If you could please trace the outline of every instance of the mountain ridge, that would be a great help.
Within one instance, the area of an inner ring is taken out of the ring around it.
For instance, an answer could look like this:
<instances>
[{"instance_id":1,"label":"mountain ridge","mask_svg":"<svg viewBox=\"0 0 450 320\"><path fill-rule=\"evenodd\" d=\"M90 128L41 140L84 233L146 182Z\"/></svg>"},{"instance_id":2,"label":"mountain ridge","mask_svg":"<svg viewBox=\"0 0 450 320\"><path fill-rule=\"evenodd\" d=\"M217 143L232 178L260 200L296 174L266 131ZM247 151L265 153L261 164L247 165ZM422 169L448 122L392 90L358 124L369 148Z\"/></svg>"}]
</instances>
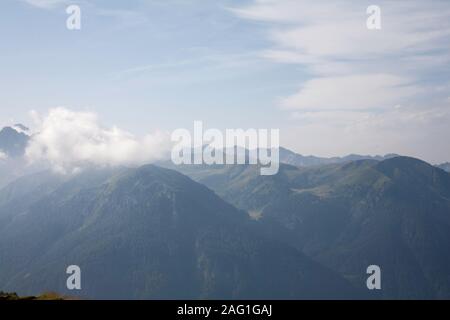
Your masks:
<instances>
[{"instance_id":1,"label":"mountain ridge","mask_svg":"<svg viewBox=\"0 0 450 320\"><path fill-rule=\"evenodd\" d=\"M161 299L258 298L356 298L365 296L335 273L311 260L294 248L265 237L244 212L225 202L206 187L177 172L150 165L134 169L124 169L112 173L102 172L96 177L90 172L58 185L53 192L29 206L28 210L11 220L0 234L0 259L10 264L0 266L0 285L7 291L16 291L26 295L44 291L54 291L65 294L65 267L72 264L79 264L83 271L83 295L93 298Z\"/></svg>"},{"instance_id":2,"label":"mountain ridge","mask_svg":"<svg viewBox=\"0 0 450 320\"><path fill-rule=\"evenodd\" d=\"M201 167L179 167L180 171L215 190L221 197L254 216L265 226L267 234L274 238L279 238L303 251L310 257L342 275L357 285L364 282L360 270L372 264L379 264L384 272L385 285L381 295L385 298L450 298L450 260L445 252L450 251L450 175L442 170L420 160L408 157L395 157L384 161L364 160L307 168L282 165L278 176L266 177L258 175L257 168L250 166L225 166L213 168Z\"/></svg>"},{"instance_id":3,"label":"mountain ridge","mask_svg":"<svg viewBox=\"0 0 450 320\"><path fill-rule=\"evenodd\" d=\"M4 153L9 157L15 158L20 157L24 155L26 146L29 140L29 136L27 134L18 131L12 127L5 127L0 130L0 150Z\"/></svg>"}]
</instances>

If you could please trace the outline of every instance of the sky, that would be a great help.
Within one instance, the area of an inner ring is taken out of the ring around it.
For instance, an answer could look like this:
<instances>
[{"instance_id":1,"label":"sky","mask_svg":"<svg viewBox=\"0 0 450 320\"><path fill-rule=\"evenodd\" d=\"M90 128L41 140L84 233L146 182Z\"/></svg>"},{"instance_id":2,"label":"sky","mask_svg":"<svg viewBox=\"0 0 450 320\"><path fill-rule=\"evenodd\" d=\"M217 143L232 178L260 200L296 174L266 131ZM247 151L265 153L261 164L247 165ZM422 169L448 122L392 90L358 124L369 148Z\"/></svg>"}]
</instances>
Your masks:
<instances>
[{"instance_id":1,"label":"sky","mask_svg":"<svg viewBox=\"0 0 450 320\"><path fill-rule=\"evenodd\" d=\"M395 153L417 157L432 163L450 162L450 1L429 1L269 0L79 0L2 0L0 7L0 126L19 122L32 126L36 118L51 118L54 124L55 115L77 115L106 128L117 128L145 139L148 133L186 128L192 130L194 121L201 120L207 128L255 128L280 129L281 144L299 153L323 156L340 156L352 153L375 154ZM68 30L66 8L73 3L81 8L81 30ZM381 8L381 30L369 30L366 25L368 6L376 4ZM95 122L86 114L96 114ZM116 129L105 129L109 134Z\"/></svg>"}]
</instances>

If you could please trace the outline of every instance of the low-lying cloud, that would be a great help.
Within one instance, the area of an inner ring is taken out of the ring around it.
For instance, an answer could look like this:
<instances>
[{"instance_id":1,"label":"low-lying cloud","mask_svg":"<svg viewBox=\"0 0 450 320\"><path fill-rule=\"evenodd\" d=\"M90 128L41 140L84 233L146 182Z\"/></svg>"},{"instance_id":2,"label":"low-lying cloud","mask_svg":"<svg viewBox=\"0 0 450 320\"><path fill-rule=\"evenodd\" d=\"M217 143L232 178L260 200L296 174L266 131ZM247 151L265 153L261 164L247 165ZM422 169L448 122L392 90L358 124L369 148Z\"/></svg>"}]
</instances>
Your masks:
<instances>
[{"instance_id":1,"label":"low-lying cloud","mask_svg":"<svg viewBox=\"0 0 450 320\"><path fill-rule=\"evenodd\" d=\"M26 156L30 162L48 162L55 171L62 173L74 173L90 166L117 166L121 165L130 166L141 165L159 160L167 156L170 150L170 135L164 132L157 132L138 138L130 133L116 127L107 128L100 125L97 115L90 112L77 112L64 108L56 108L50 110L45 117L35 114L37 125L37 133L32 136L26 151Z\"/></svg>"}]
</instances>

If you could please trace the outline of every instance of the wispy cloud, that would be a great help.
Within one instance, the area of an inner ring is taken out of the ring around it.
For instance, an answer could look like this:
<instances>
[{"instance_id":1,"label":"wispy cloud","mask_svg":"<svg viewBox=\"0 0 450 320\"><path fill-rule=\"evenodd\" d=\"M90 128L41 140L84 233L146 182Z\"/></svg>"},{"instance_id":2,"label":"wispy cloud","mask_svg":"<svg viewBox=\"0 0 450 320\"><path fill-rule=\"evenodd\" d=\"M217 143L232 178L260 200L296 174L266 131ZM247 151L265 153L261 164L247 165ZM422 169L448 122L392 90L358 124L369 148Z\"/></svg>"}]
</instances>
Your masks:
<instances>
[{"instance_id":1,"label":"wispy cloud","mask_svg":"<svg viewBox=\"0 0 450 320\"><path fill-rule=\"evenodd\" d=\"M450 3L436 0L426 1L377 1L381 8L382 30L369 30L366 26L368 3L357 1L339 1L323 0L314 2L302 0L255 0L248 5L229 9L236 15L244 19L264 22L263 27L267 28L267 37L273 44L260 52L261 56L274 62L303 66L309 75L296 92L280 99L280 106L291 111L299 126L297 134L321 137L320 148L331 150L336 148L336 140L340 141L337 148L347 140L349 146L367 148L383 145L380 141L384 139L398 143L397 148L405 148L401 143L415 144L415 150L426 150L421 134L431 141L442 140L442 136L450 135L450 127L441 125L441 119L448 119L449 105L446 101L449 92L438 88L446 87L450 78ZM304 142L302 146L313 152L318 150L317 139L310 143ZM391 136L397 133L391 129L393 123L406 136L401 139ZM438 151L428 150L432 157L443 157ZM383 137L377 131L384 130ZM450 150L445 155L450 158Z\"/></svg>"},{"instance_id":2,"label":"wispy cloud","mask_svg":"<svg viewBox=\"0 0 450 320\"><path fill-rule=\"evenodd\" d=\"M138 10L117 8L112 9L103 5L98 2L90 0L76 0L78 1L70 0L17 0L26 3L38 9L53 10L73 4L79 5L83 9L89 10L89 13L101 17L105 17L113 19L117 22L119 22L119 27L142 24L148 21L145 13Z\"/></svg>"},{"instance_id":3,"label":"wispy cloud","mask_svg":"<svg viewBox=\"0 0 450 320\"><path fill-rule=\"evenodd\" d=\"M151 64L140 65L128 68L111 74L112 78L117 79L127 77L140 76L168 70L174 71L180 71L184 68L197 68L197 70L203 69L216 70L226 68L237 68L257 62L261 58L258 52L254 52L230 54L194 53L190 52L186 54L186 59L175 59L163 62Z\"/></svg>"},{"instance_id":4,"label":"wispy cloud","mask_svg":"<svg viewBox=\"0 0 450 320\"><path fill-rule=\"evenodd\" d=\"M355 75L335 76L331 77L315 78L306 82L306 83L298 93L282 100L282 105L287 108L292 109L319 111L326 109L339 110L375 109L391 108L400 103L406 98L410 98L420 92L420 88L412 84L410 79L387 74L367 74L359 75Z\"/></svg>"},{"instance_id":5,"label":"wispy cloud","mask_svg":"<svg viewBox=\"0 0 450 320\"><path fill-rule=\"evenodd\" d=\"M257 0L252 4L246 7L231 9L234 13L243 18L268 22L270 26L267 36L273 41L273 47L266 50L262 55L277 62L303 65L308 67L312 77L321 77L316 81L307 82L306 87L307 92L322 90L334 86L349 94L355 88L358 96L363 83L369 90L380 93L381 86L391 96L398 92L398 98L406 97L404 90L397 90L397 80L391 84L391 80L403 78L420 81L422 73L447 65L450 58L450 5L441 1L410 1L406 2L394 1L379 1L382 12L382 31L367 30L365 23L367 18L366 7L358 2L318 1L314 3L302 0L294 0L267 1ZM292 108L294 99L299 101L299 108L303 108L311 97L306 91L291 98L289 103ZM315 99L316 105L310 101L309 108L321 108L323 103ZM384 74L385 82L380 84L380 74ZM322 94L322 99L330 99L326 94ZM365 102L357 99L364 108ZM298 98L304 98L301 104ZM374 104L367 99L367 104ZM376 98L374 93L370 99Z\"/></svg>"},{"instance_id":6,"label":"wispy cloud","mask_svg":"<svg viewBox=\"0 0 450 320\"><path fill-rule=\"evenodd\" d=\"M68 0L19 0L26 3L32 6L43 9L52 9L62 5L66 5L70 3L70 1Z\"/></svg>"}]
</instances>

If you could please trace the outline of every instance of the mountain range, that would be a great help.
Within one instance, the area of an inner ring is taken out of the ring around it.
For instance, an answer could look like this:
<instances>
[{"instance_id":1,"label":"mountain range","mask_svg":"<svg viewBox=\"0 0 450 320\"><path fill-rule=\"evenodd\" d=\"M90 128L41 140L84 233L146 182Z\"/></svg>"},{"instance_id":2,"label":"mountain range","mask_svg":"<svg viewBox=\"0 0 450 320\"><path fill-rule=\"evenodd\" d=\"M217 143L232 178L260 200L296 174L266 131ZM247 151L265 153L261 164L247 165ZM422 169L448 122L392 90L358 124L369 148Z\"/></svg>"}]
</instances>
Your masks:
<instances>
[{"instance_id":1,"label":"mountain range","mask_svg":"<svg viewBox=\"0 0 450 320\"><path fill-rule=\"evenodd\" d=\"M359 298L362 294L339 275L309 258L291 246L267 237L247 214L222 200L206 187L177 172L149 165L136 169L109 169L90 171L69 179L57 179L50 173L24 178L11 185L2 192L0 215L0 287L5 291L17 291L24 295L31 295L41 291L54 291L70 294L65 287L66 267L73 264L79 265L83 271L83 295L90 298L133 299L232 299L268 299ZM26 204L20 200L30 198Z\"/></svg>"},{"instance_id":2,"label":"mountain range","mask_svg":"<svg viewBox=\"0 0 450 320\"><path fill-rule=\"evenodd\" d=\"M305 167L321 165L330 164L343 163L352 161L363 160L375 160L380 161L400 156L396 154L388 154L383 156L379 156L361 155L353 154L342 157L333 157L329 158L313 156L304 156L282 147L280 147L279 150L280 162L291 165Z\"/></svg>"},{"instance_id":3,"label":"mountain range","mask_svg":"<svg viewBox=\"0 0 450 320\"><path fill-rule=\"evenodd\" d=\"M384 287L380 294L386 299L405 298L450 298L450 259L447 253L450 249L450 175L442 170L416 159L404 157L397 157L383 161L365 160L307 168L282 165L277 176L259 176L257 166L189 166L177 167L180 171L212 189L224 199L239 208L246 211L263 226L268 236L282 241L297 248L316 261L339 273L358 287L363 288L366 275L361 271L371 264L380 265L384 275Z\"/></svg>"},{"instance_id":4,"label":"mountain range","mask_svg":"<svg viewBox=\"0 0 450 320\"><path fill-rule=\"evenodd\" d=\"M378 155L374 156L368 155L351 154L343 157L319 157L311 155L307 156L302 155L285 148L281 147L279 149L279 162L296 166L306 167L322 165L343 163L360 160L375 160L380 161L401 156L393 153L382 156ZM11 157L17 159L24 155L28 143L31 138L30 129L21 124L16 124L9 127L4 127L0 132L0 153L4 153L7 157ZM450 172L450 162L446 162L435 166L447 171ZM239 148L241 152L248 152L241 148Z\"/></svg>"},{"instance_id":5,"label":"mountain range","mask_svg":"<svg viewBox=\"0 0 450 320\"><path fill-rule=\"evenodd\" d=\"M286 149L280 149L281 163L279 173L273 176L260 176L259 165L174 165L169 161L137 168L115 167L86 169L77 175L59 175L47 170L13 176L0 189L0 291L36 296L44 292L56 292L65 296L77 295L91 299L430 299L450 299L450 173L417 159L393 155L381 156L351 156L340 158L303 157ZM0 144L9 158L0 163L0 172L8 172L5 165L20 162L28 139L25 126L1 130ZM82 269L82 291L75 293L66 288L66 267L77 264ZM376 264L381 268L382 290L368 290L366 268Z\"/></svg>"}]
</instances>

